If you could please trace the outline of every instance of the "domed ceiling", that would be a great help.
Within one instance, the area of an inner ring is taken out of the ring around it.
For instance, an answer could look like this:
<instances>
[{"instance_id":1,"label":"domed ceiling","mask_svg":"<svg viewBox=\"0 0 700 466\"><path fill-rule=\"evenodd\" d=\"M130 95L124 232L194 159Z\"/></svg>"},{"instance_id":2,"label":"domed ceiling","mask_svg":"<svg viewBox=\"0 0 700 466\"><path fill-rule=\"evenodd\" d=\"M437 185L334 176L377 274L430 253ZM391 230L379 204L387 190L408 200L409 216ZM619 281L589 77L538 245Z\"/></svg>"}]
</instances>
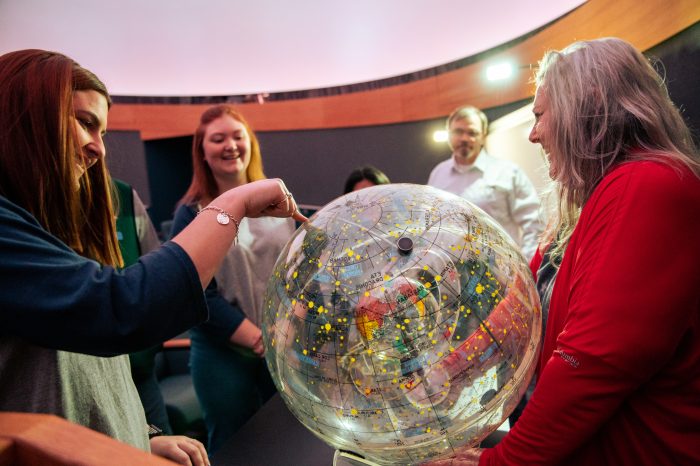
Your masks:
<instances>
[{"instance_id":1,"label":"domed ceiling","mask_svg":"<svg viewBox=\"0 0 700 466\"><path fill-rule=\"evenodd\" d=\"M0 53L23 48L41 48L59 51L70 56L102 78L113 95L154 96L236 95L321 88L376 80L434 67L485 51L523 35L565 14L584 2L577 0L493 0L489 1L445 0L356 0L352 2L313 0L282 1L196 0L0 0Z\"/></svg>"}]
</instances>

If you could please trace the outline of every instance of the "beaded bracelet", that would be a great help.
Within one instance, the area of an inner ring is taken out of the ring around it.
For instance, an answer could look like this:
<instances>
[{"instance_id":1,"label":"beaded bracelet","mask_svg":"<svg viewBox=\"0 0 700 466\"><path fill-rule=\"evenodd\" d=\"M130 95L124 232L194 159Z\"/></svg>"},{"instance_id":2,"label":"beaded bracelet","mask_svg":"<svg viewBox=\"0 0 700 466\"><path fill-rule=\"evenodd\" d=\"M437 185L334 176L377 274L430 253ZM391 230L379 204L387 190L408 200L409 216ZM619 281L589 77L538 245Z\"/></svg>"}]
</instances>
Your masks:
<instances>
[{"instance_id":1,"label":"beaded bracelet","mask_svg":"<svg viewBox=\"0 0 700 466\"><path fill-rule=\"evenodd\" d=\"M239 221L234 218L231 214L220 208L215 206L206 206L199 210L196 215L198 215L205 211L209 210L213 210L218 212L216 219L219 224L224 225L228 225L231 221L235 224L236 228L236 240L240 229L240 225Z\"/></svg>"}]
</instances>

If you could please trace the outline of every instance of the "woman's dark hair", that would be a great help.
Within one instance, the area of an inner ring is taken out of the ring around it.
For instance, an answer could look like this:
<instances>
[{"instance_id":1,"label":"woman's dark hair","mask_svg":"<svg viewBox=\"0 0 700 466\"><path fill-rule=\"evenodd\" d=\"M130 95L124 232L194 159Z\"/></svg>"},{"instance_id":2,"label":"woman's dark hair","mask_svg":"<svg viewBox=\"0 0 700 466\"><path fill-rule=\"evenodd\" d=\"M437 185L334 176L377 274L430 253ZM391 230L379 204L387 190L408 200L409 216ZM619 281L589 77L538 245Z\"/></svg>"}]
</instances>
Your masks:
<instances>
[{"instance_id":1,"label":"woman's dark hair","mask_svg":"<svg viewBox=\"0 0 700 466\"><path fill-rule=\"evenodd\" d=\"M375 167L367 165L369 166L359 167L351 172L345 183L344 194L346 194L353 191L356 184L363 180L367 180L376 185L385 184L389 184L390 182L389 177L380 170Z\"/></svg>"}]
</instances>

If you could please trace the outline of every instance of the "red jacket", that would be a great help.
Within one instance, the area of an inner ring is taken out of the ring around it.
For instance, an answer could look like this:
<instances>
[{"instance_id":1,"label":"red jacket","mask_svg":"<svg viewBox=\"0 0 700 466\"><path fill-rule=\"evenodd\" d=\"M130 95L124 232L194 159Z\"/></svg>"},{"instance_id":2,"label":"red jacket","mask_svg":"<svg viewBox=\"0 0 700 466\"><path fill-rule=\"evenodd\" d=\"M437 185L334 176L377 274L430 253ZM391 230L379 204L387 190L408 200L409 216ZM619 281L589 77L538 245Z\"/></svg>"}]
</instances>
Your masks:
<instances>
[{"instance_id":1,"label":"red jacket","mask_svg":"<svg viewBox=\"0 0 700 466\"><path fill-rule=\"evenodd\" d=\"M479 464L654 465L700 464L700 180L685 167L677 169L655 162L631 162L615 168L600 183L585 206L565 254L554 286L536 390L518 423L495 448L485 450ZM538 254L532 261L535 271L542 257Z\"/></svg>"}]
</instances>

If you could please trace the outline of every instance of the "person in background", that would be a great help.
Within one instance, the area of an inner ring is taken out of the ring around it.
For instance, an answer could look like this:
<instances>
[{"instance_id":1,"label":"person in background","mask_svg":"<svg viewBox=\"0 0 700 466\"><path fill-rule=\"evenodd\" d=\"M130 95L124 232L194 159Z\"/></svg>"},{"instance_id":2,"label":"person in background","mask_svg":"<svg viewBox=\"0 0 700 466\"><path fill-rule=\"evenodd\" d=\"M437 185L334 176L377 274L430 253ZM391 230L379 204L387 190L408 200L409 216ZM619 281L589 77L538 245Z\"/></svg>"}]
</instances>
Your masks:
<instances>
[{"instance_id":1,"label":"person in background","mask_svg":"<svg viewBox=\"0 0 700 466\"><path fill-rule=\"evenodd\" d=\"M143 203L135 190L129 184L112 177L112 182L117 195L117 208L116 231L121 253L125 267L136 263L141 256L160 247L160 241ZM172 435L173 431L170 425L163 397L158 384L155 371L155 357L162 348L162 344L157 344L148 349L130 354L129 358L132 377L142 403L148 423L167 435Z\"/></svg>"},{"instance_id":2,"label":"person in background","mask_svg":"<svg viewBox=\"0 0 700 466\"><path fill-rule=\"evenodd\" d=\"M566 465L700 465L700 404L700 287L700 216L700 158L689 131L659 75L644 56L630 44L615 37L574 43L561 51L548 52L540 63L533 111L536 121L529 138L543 147L558 194L558 207L531 266L536 272L543 310L549 314L535 391L516 425L493 449L465 449L450 459L431 463L437 465L561 464Z\"/></svg>"},{"instance_id":3,"label":"person in background","mask_svg":"<svg viewBox=\"0 0 700 466\"><path fill-rule=\"evenodd\" d=\"M515 164L510 161L490 156L484 149L488 128L488 119L482 111L472 106L463 106L453 111L447 118L448 143L453 157L440 163L432 170L427 184L455 194L475 204L496 220L515 241L520 247L526 259L531 259L535 252L543 226L540 216L538 194L526 174Z\"/></svg>"},{"instance_id":4,"label":"person in background","mask_svg":"<svg viewBox=\"0 0 700 466\"><path fill-rule=\"evenodd\" d=\"M276 260L295 228L292 219L257 218L241 220L237 243L231 245L221 266L205 292L210 314L209 321L191 330L190 366L196 393L201 405L208 434L208 450L212 455L277 391L265 364L261 327L264 294ZM203 113L193 139L193 177L190 187L181 200L174 216L173 232L178 233L196 218L196 212L224 192L265 178L259 144L247 121L229 105L221 104L210 108Z\"/></svg>"},{"instance_id":5,"label":"person in background","mask_svg":"<svg viewBox=\"0 0 700 466\"><path fill-rule=\"evenodd\" d=\"M104 137L110 98L104 85L95 75L62 54L40 50L23 50L0 55L0 180L0 387L0 410L7 411L54 414L127 443L184 464L209 464L202 444L189 438L160 436L149 441L147 423L130 374L127 354L169 339L208 317L203 291L238 232L237 225L244 216L270 215L303 219L296 211L296 204L281 180L265 180L228 191L203 208L200 216L171 241L119 272L124 263L118 246L109 175L105 165Z\"/></svg>"},{"instance_id":6,"label":"person in background","mask_svg":"<svg viewBox=\"0 0 700 466\"><path fill-rule=\"evenodd\" d=\"M364 166L357 168L350 173L345 183L344 190L344 194L364 188L384 184L390 183L389 178L380 170L372 166Z\"/></svg>"}]
</instances>

